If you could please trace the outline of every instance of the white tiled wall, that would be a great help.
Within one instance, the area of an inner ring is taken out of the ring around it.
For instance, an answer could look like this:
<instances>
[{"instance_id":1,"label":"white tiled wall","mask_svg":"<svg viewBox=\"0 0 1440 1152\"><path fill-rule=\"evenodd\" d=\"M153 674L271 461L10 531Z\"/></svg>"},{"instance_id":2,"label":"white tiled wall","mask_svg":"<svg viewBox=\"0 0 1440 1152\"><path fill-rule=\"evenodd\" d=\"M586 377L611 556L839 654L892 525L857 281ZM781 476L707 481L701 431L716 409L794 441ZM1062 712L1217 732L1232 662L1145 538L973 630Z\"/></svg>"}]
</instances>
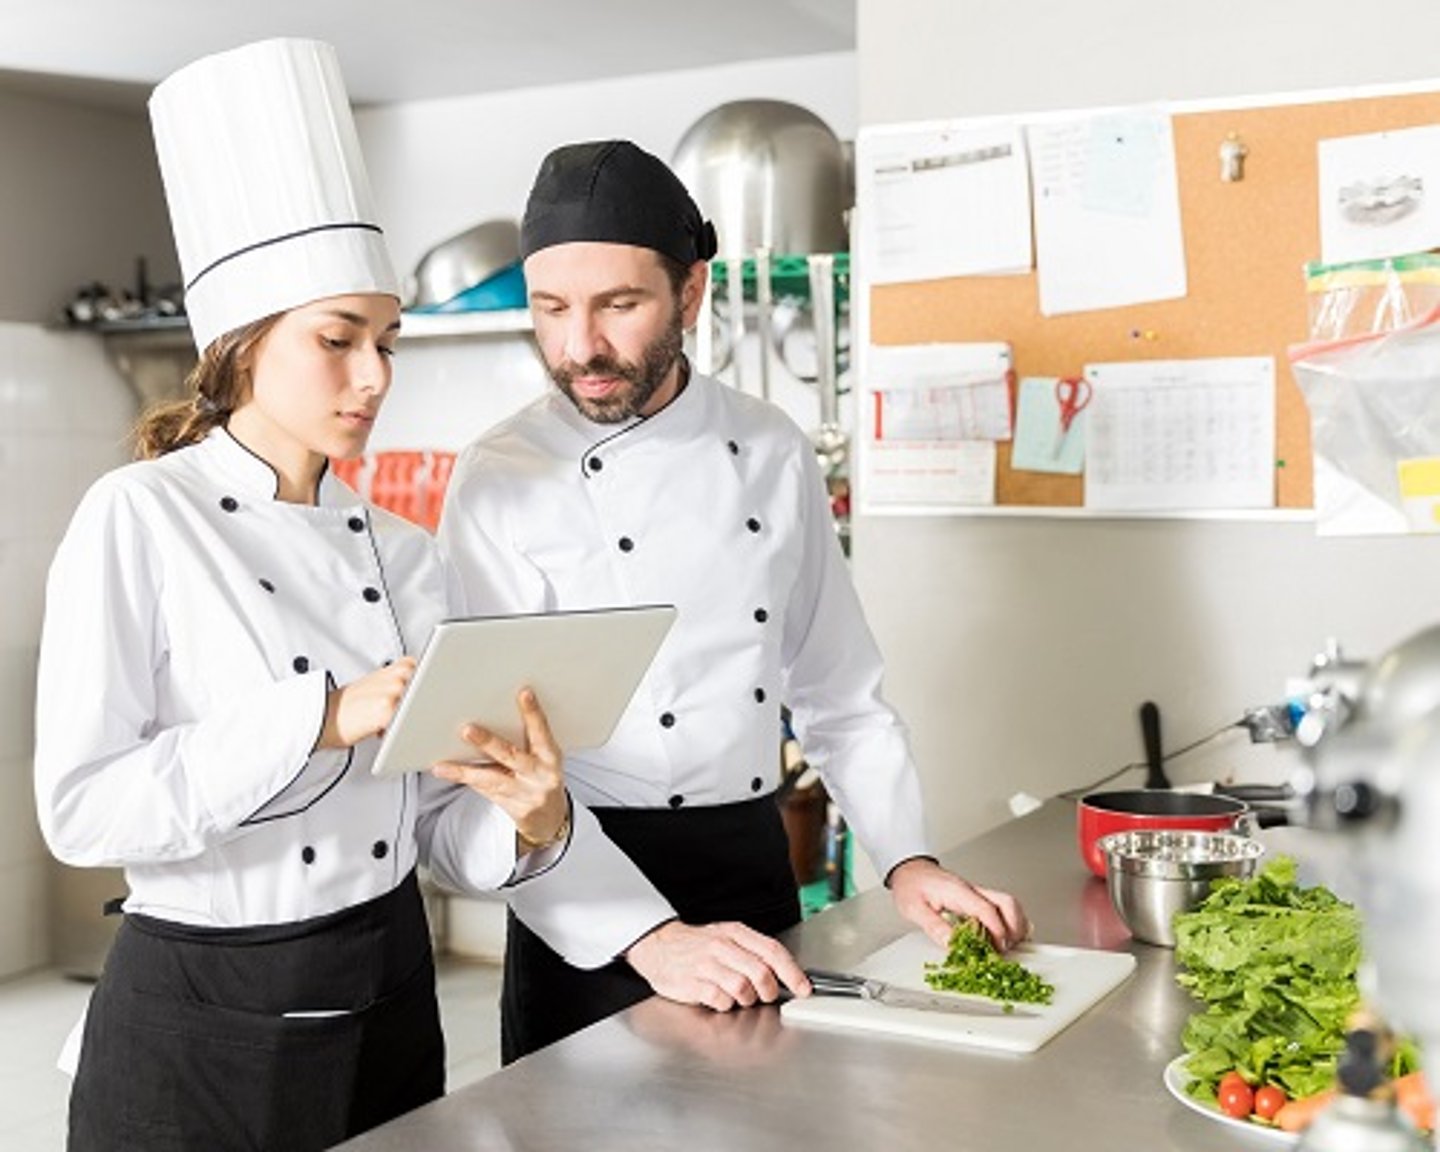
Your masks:
<instances>
[{"instance_id":1,"label":"white tiled wall","mask_svg":"<svg viewBox=\"0 0 1440 1152\"><path fill-rule=\"evenodd\" d=\"M48 963L54 867L37 830L32 794L34 672L43 608L44 580L50 557L82 492L97 475L129 459L126 437L137 410L133 394L107 359L99 338L91 334L54 331L32 324L0 323L0 797L0 924L0 978Z\"/></svg>"},{"instance_id":2,"label":"white tiled wall","mask_svg":"<svg viewBox=\"0 0 1440 1152\"><path fill-rule=\"evenodd\" d=\"M457 451L481 433L545 392L549 386L528 332L478 337L403 339L398 347L393 384L368 445L368 451L431 449Z\"/></svg>"}]
</instances>

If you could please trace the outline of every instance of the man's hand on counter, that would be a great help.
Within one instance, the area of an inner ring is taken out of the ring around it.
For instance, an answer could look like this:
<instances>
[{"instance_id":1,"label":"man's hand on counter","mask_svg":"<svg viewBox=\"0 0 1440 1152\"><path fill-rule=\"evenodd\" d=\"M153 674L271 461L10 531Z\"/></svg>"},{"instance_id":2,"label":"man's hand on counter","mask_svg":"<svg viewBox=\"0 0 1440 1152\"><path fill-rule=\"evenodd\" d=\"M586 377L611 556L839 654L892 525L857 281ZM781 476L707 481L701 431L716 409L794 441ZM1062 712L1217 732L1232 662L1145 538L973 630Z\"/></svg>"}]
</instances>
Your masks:
<instances>
[{"instance_id":1,"label":"man's hand on counter","mask_svg":"<svg viewBox=\"0 0 1440 1152\"><path fill-rule=\"evenodd\" d=\"M890 872L887 882L901 915L919 927L941 947L947 947L953 927L944 914L973 917L986 929L999 950L1008 950L1029 937L1030 924L1017 899L1008 893L973 885L927 858L915 858L901 863Z\"/></svg>"},{"instance_id":2,"label":"man's hand on counter","mask_svg":"<svg viewBox=\"0 0 1440 1152\"><path fill-rule=\"evenodd\" d=\"M810 984L790 952L779 942L740 923L728 922L693 926L670 920L640 939L624 954L629 964L662 996L673 1001L702 1005L720 1012L779 999L782 985L795 995L809 995Z\"/></svg>"}]
</instances>

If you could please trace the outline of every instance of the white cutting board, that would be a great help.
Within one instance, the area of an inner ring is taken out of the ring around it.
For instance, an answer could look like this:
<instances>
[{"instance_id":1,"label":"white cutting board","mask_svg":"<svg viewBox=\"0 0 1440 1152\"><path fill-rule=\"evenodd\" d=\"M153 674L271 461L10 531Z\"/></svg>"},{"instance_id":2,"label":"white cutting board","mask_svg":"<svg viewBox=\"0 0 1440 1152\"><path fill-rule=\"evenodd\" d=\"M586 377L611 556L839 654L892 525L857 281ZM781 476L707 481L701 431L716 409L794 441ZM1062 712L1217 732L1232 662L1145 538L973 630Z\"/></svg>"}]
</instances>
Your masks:
<instances>
[{"instance_id":1,"label":"white cutting board","mask_svg":"<svg viewBox=\"0 0 1440 1152\"><path fill-rule=\"evenodd\" d=\"M836 996L814 996L787 1001L781 1008L786 1020L919 1038L958 1045L1025 1053L1034 1052L1129 977L1137 965L1133 955L1044 944L1024 944L1006 954L1054 985L1054 999L1050 1005L1022 1005L1035 1015L975 1016L901 1008ZM859 974L905 988L931 992L923 978L925 963L942 961L945 953L918 930L875 952L854 969Z\"/></svg>"}]
</instances>

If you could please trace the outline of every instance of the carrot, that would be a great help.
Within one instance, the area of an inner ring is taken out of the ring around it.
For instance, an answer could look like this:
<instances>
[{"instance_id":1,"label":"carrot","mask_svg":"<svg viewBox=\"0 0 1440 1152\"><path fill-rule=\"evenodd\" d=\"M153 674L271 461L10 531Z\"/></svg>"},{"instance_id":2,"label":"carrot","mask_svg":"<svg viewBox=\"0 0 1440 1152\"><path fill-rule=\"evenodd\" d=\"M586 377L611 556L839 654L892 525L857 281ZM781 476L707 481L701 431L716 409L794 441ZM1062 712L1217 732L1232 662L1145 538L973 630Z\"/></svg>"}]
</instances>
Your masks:
<instances>
[{"instance_id":1,"label":"carrot","mask_svg":"<svg viewBox=\"0 0 1440 1152\"><path fill-rule=\"evenodd\" d=\"M1313 1121L1314 1117L1330 1103L1336 1093L1331 1088L1311 1095L1297 1098L1287 1101L1274 1116L1274 1124L1284 1131L1294 1133L1302 1131Z\"/></svg>"},{"instance_id":2,"label":"carrot","mask_svg":"<svg viewBox=\"0 0 1440 1152\"><path fill-rule=\"evenodd\" d=\"M1422 1073L1417 1071L1398 1078L1393 1083L1397 1104L1415 1126L1422 1131L1431 1131L1435 1128L1437 1107ZM1285 1131L1294 1133L1304 1130L1321 1110L1328 1105L1335 1094L1333 1090L1326 1090L1309 1096L1290 1100L1279 1109L1274 1118L1275 1125Z\"/></svg>"},{"instance_id":3,"label":"carrot","mask_svg":"<svg viewBox=\"0 0 1440 1152\"><path fill-rule=\"evenodd\" d=\"M1416 1071L1395 1079L1393 1085L1397 1104L1417 1128L1423 1131L1433 1130L1436 1122L1436 1102L1428 1087L1422 1072Z\"/></svg>"}]
</instances>

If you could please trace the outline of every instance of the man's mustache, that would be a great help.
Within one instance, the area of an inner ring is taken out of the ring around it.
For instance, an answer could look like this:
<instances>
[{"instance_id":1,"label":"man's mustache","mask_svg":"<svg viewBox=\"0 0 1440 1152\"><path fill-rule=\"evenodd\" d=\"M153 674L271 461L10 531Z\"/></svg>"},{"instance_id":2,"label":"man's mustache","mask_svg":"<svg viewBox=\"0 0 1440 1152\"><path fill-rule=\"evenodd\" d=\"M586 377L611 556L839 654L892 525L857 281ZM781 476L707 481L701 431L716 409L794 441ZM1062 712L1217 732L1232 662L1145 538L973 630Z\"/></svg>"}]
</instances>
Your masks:
<instances>
[{"instance_id":1,"label":"man's mustache","mask_svg":"<svg viewBox=\"0 0 1440 1152\"><path fill-rule=\"evenodd\" d=\"M614 358L606 356L596 356L582 365L566 362L553 370L552 375L557 382L572 383L577 377L596 376L609 376L620 377L633 382L635 370L632 366Z\"/></svg>"}]
</instances>

